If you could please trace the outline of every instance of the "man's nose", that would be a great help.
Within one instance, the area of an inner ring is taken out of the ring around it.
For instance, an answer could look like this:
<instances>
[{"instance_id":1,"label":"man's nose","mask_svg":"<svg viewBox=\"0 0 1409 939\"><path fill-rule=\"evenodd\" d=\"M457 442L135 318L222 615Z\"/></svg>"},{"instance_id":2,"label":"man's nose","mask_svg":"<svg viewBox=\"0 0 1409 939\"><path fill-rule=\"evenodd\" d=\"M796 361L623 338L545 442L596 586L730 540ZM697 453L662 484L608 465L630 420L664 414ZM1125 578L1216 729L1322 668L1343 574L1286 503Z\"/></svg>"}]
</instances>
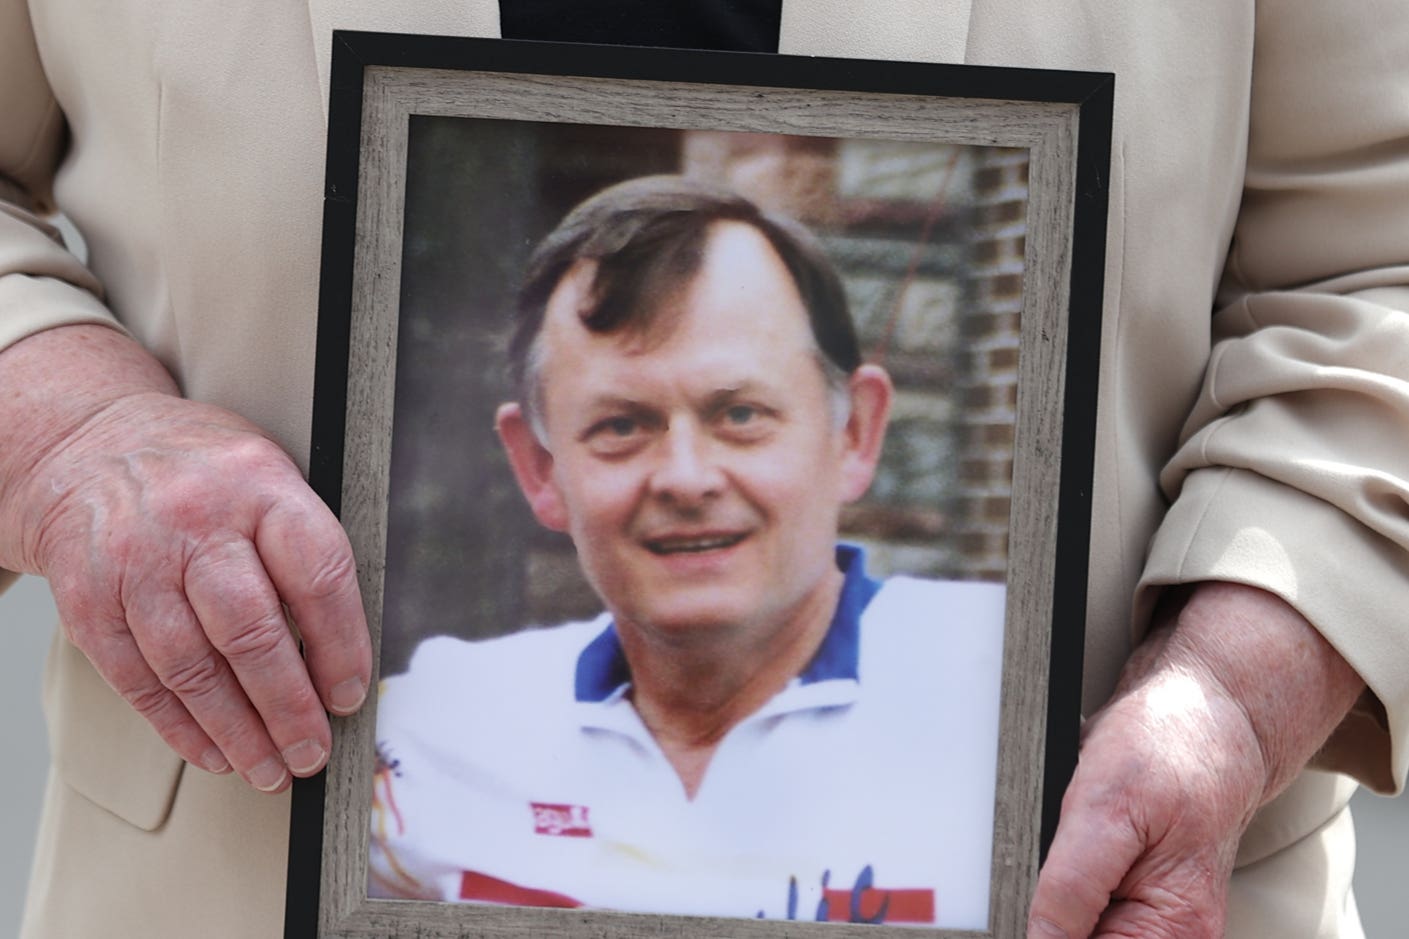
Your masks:
<instances>
[{"instance_id":1,"label":"man's nose","mask_svg":"<svg viewBox=\"0 0 1409 939\"><path fill-rule=\"evenodd\" d=\"M661 438L658 461L651 474L650 487L653 495L681 505L694 504L719 494L725 484L725 476L716 459L716 451L700 428L691 424L682 425L673 423Z\"/></svg>"}]
</instances>

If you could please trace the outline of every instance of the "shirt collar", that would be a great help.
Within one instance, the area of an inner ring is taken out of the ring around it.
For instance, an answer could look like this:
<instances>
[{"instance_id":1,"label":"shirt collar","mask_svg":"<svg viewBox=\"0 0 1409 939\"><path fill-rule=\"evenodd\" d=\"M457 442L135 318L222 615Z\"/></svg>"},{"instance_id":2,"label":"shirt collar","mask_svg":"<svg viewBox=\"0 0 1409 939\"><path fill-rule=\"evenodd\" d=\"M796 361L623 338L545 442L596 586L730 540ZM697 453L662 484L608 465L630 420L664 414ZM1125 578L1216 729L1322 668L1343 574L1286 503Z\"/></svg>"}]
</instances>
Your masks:
<instances>
[{"instance_id":1,"label":"shirt collar","mask_svg":"<svg viewBox=\"0 0 1409 939\"><path fill-rule=\"evenodd\" d=\"M836 609L826 635L813 658L798 676L799 684L806 685L835 679L857 681L859 675L860 619L870 601L880 589L881 583L866 574L864 550L860 546L842 543L836 547L836 564L845 576ZM584 648L578 659L575 678L575 698L584 703L605 703L618 698L630 687L631 673L613 621Z\"/></svg>"}]
</instances>

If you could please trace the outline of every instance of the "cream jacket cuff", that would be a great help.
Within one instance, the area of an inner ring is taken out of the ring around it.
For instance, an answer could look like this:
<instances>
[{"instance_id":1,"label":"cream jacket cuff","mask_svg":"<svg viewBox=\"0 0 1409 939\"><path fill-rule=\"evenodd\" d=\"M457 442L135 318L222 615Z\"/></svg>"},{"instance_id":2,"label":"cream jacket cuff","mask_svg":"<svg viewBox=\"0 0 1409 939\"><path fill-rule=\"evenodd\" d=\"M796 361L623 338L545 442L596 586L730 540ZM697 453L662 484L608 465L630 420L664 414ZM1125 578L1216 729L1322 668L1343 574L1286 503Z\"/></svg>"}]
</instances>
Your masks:
<instances>
[{"instance_id":1,"label":"cream jacket cuff","mask_svg":"<svg viewBox=\"0 0 1409 939\"><path fill-rule=\"evenodd\" d=\"M1401 664L1407 636L1404 611L1409 608L1409 557L1399 545L1372 532L1345 512L1318 498L1248 470L1211 467L1190 474L1154 539L1136 598L1137 622L1146 622L1160 587L1211 580L1236 582L1264 589L1282 598L1312 622L1366 682L1370 690L1335 733L1313 765L1350 774L1379 792L1394 792L1403 787L1409 755L1404 744L1409 716L1409 673Z\"/></svg>"}]
</instances>

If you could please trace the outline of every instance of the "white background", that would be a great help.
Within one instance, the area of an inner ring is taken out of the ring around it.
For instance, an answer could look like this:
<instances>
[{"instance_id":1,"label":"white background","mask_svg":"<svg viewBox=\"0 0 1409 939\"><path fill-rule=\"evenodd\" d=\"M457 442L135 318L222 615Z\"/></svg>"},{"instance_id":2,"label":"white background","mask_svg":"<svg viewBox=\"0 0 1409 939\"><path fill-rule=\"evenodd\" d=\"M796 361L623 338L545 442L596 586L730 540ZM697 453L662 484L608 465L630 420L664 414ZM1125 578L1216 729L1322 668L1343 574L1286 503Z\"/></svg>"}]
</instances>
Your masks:
<instances>
[{"instance_id":1,"label":"white background","mask_svg":"<svg viewBox=\"0 0 1409 939\"><path fill-rule=\"evenodd\" d=\"M45 778L47 754L39 702L40 679L44 657L56 619L45 581L29 576L0 597L0 703L0 712L5 714L2 755L4 771L0 776L0 936L17 935L29 862ZM1354 803L1360 842L1361 861L1355 884L1368 939L1390 939L1404 934L1402 910L1406 848L1409 844L1409 798L1383 799L1361 792Z\"/></svg>"}]
</instances>

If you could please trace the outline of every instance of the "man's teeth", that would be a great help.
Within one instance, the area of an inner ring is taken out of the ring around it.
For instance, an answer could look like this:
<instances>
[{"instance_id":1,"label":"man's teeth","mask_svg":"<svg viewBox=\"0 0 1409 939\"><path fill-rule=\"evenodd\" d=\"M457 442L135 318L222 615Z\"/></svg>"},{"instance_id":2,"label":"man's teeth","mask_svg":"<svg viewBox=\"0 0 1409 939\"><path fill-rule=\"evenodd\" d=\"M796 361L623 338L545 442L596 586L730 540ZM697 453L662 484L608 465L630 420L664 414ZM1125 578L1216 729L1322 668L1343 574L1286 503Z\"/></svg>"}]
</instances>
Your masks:
<instances>
[{"instance_id":1,"label":"man's teeth","mask_svg":"<svg viewBox=\"0 0 1409 939\"><path fill-rule=\"evenodd\" d=\"M656 541L650 544L651 550L658 554L667 554L708 551L729 547L742 540L743 535L726 535L695 538L691 539L676 539Z\"/></svg>"}]
</instances>

